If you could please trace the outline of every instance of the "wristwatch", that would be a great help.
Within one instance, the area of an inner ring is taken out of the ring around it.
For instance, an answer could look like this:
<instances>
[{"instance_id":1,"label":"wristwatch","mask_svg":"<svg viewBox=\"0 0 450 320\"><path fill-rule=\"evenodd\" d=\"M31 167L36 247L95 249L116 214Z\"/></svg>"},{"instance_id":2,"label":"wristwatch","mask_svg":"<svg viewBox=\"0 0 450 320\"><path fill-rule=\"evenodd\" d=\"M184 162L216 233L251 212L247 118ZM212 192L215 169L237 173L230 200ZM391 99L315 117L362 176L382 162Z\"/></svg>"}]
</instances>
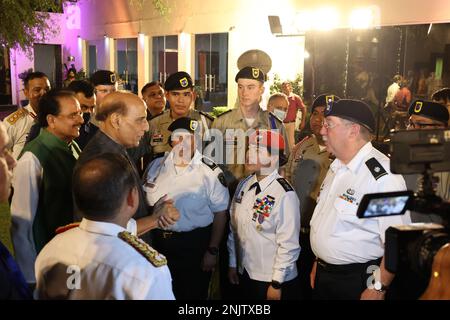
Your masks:
<instances>
[{"instance_id":1,"label":"wristwatch","mask_svg":"<svg viewBox=\"0 0 450 320\"><path fill-rule=\"evenodd\" d=\"M388 286L386 286L379 281L375 281L373 288L375 290L381 293L385 293L388 288Z\"/></svg>"},{"instance_id":2,"label":"wristwatch","mask_svg":"<svg viewBox=\"0 0 450 320\"><path fill-rule=\"evenodd\" d=\"M218 247L208 247L207 251L212 255L216 256L217 254L218 256L219 251Z\"/></svg>"},{"instance_id":3,"label":"wristwatch","mask_svg":"<svg viewBox=\"0 0 450 320\"><path fill-rule=\"evenodd\" d=\"M272 280L271 285L274 289L281 289L282 287L282 283L278 282L279 281Z\"/></svg>"}]
</instances>

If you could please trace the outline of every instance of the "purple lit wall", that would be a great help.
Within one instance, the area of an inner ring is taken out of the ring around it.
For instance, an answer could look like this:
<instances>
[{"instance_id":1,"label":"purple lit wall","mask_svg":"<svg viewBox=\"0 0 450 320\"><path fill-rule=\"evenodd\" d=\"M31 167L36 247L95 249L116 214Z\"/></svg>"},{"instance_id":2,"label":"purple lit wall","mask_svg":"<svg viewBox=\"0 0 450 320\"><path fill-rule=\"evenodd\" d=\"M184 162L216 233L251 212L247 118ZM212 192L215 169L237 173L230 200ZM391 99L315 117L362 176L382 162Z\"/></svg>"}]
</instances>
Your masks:
<instances>
[{"instance_id":1,"label":"purple lit wall","mask_svg":"<svg viewBox=\"0 0 450 320\"><path fill-rule=\"evenodd\" d=\"M49 25L54 26L55 30L59 30L54 36L50 36L43 44L54 44L61 45L62 49L62 57L63 61L55 63L67 63L68 66L73 63L78 71L82 66L82 42L79 37L81 29L81 8L78 4L72 3L65 4L64 14L50 13L50 21ZM13 104L20 104L20 100L24 99L22 80L17 76L21 73L31 68L37 72L40 66L35 66L33 54L27 56L23 51L11 49L10 54L11 76L12 96ZM67 62L68 56L73 56L76 61Z\"/></svg>"}]
</instances>

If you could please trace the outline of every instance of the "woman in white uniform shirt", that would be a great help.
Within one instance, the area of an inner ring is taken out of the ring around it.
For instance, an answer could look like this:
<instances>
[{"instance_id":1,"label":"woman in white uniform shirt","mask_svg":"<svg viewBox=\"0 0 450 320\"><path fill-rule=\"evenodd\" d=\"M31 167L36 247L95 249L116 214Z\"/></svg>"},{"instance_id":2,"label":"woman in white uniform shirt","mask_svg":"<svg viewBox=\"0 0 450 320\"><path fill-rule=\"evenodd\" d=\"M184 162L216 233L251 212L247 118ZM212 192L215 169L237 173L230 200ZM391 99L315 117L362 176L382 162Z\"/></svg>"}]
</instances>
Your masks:
<instances>
[{"instance_id":1,"label":"woman in white uniform shirt","mask_svg":"<svg viewBox=\"0 0 450 320\"><path fill-rule=\"evenodd\" d=\"M180 219L174 224L168 227L154 230L153 246L167 257L169 268L172 274L174 294L177 299L207 299L211 271L215 268L219 245L223 235L227 218L227 212L229 201L229 195L221 169L211 160L201 155L196 148L196 140L194 134L198 126L198 121L185 117L175 120L167 129L172 132L169 142L173 148L170 153L166 153L163 157L155 159L149 166L144 176L146 180L144 187L149 204L153 205L162 197L166 195L173 199L175 207L180 211Z\"/></svg>"},{"instance_id":2,"label":"woman in white uniform shirt","mask_svg":"<svg viewBox=\"0 0 450 320\"><path fill-rule=\"evenodd\" d=\"M246 169L255 173L241 181L237 189L230 207L230 231L228 239L229 261L229 279L232 284L240 284L244 299L288 299L295 298L295 280L297 276L297 269L296 264L300 251L299 241L300 223L299 201L297 195L287 181L278 174L278 166L283 159L284 141L281 135L275 131L265 130L256 130L249 138L249 149L247 155Z\"/></svg>"}]
</instances>

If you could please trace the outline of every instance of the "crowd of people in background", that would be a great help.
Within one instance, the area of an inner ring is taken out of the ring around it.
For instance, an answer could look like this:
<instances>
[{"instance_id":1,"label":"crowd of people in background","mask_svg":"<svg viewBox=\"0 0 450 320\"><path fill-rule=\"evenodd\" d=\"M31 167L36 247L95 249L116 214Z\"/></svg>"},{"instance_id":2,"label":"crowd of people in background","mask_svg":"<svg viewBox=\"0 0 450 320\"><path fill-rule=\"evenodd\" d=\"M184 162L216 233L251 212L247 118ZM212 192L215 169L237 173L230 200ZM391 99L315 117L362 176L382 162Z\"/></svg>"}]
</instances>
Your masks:
<instances>
[{"instance_id":1,"label":"crowd of people in background","mask_svg":"<svg viewBox=\"0 0 450 320\"><path fill-rule=\"evenodd\" d=\"M362 220L355 217L359 202L366 193L397 191L417 188L417 176L405 177L390 172L390 160L371 143L377 130L376 115L369 104L361 100L341 98L331 92L322 92L307 106L299 95L295 94L289 81L283 82L282 91L271 94L266 107L261 105L266 75L258 67L246 66L235 75L239 105L215 117L193 108L196 97L193 80L187 72L180 71L170 75L164 83L153 81L142 87L141 96L118 90L115 72L100 69L87 80L69 80L64 89L52 89L47 76L41 72L30 73L24 81L24 92L30 103L0 121L0 299L215 299L385 299L390 287L395 286L395 275L386 270L384 253L385 231L390 225L424 221L424 216L410 212L401 217L381 217ZM450 88L429 92L432 84L422 72L413 95L411 79L396 74L386 92L384 118L397 130L449 128ZM450 202L450 176L441 172L437 195ZM375 265L374 283L367 283L367 269Z\"/></svg>"}]
</instances>

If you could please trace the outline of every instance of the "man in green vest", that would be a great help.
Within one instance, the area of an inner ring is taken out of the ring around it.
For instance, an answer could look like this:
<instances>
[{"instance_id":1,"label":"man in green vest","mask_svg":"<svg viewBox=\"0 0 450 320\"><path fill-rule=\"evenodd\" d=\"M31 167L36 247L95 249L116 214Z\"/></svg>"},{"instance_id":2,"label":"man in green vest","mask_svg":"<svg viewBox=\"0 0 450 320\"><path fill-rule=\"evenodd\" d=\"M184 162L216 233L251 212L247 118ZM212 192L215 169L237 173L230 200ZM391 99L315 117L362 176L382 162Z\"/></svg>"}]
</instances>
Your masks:
<instances>
[{"instance_id":1,"label":"man in green vest","mask_svg":"<svg viewBox=\"0 0 450 320\"><path fill-rule=\"evenodd\" d=\"M56 228L73 222L72 181L72 172L81 150L73 140L79 136L79 129L83 123L83 119L80 105L73 92L62 90L51 90L40 99L37 118L41 128L40 135L25 146L14 171L13 181L14 193L11 204L12 224L12 235L17 261L29 284L35 283L34 264L36 256L46 243L54 237Z\"/></svg>"}]
</instances>

